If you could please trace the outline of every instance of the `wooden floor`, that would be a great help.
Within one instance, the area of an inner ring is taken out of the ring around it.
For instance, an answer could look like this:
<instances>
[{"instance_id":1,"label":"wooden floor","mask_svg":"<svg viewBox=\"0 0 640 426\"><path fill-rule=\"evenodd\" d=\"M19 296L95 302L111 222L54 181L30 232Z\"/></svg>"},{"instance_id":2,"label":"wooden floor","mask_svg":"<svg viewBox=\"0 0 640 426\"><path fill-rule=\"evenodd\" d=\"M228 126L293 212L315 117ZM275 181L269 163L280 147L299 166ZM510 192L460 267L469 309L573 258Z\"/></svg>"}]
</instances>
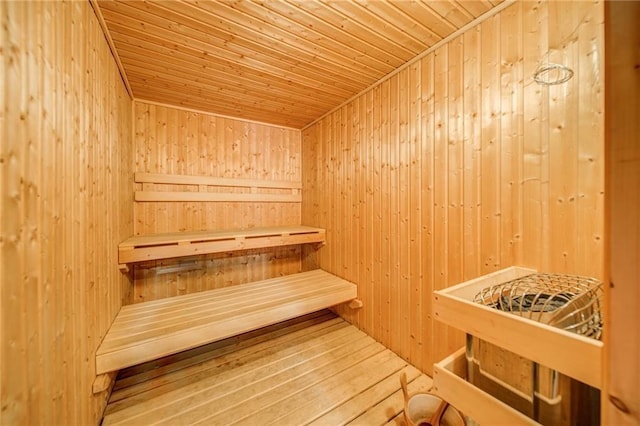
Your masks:
<instances>
[{"instance_id":1,"label":"wooden floor","mask_svg":"<svg viewBox=\"0 0 640 426\"><path fill-rule=\"evenodd\" d=\"M119 424L198 424L217 425L237 423L248 425L266 424L289 425L339 425L344 424L365 425L402 424L403 401L399 381L400 373L406 372L410 382L409 391L431 389L432 381L389 350L329 311L316 313L121 371L110 399L103 421L104 425Z\"/></svg>"}]
</instances>

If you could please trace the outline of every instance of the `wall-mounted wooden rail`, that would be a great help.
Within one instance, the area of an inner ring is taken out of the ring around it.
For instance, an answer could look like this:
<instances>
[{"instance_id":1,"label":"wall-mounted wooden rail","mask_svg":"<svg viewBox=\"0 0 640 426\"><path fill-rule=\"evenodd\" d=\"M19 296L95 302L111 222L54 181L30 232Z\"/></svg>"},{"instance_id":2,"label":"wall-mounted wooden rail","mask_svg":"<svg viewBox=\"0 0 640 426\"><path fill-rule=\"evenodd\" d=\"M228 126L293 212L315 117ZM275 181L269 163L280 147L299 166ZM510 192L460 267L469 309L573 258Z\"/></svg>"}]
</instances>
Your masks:
<instances>
[{"instance_id":1,"label":"wall-mounted wooden rail","mask_svg":"<svg viewBox=\"0 0 640 426\"><path fill-rule=\"evenodd\" d=\"M262 248L311 243L325 243L325 229L305 226L278 226L225 231L197 231L135 236L128 239L119 244L119 263L121 268L126 268L126 264L138 262L178 257L208 254L250 249Z\"/></svg>"},{"instance_id":2,"label":"wall-mounted wooden rail","mask_svg":"<svg viewBox=\"0 0 640 426\"><path fill-rule=\"evenodd\" d=\"M355 299L357 295L357 289L355 285L325 271L319 269L270 279L219 289L136 304L122 307L96 354L97 375L127 367L269 325Z\"/></svg>"},{"instance_id":3,"label":"wall-mounted wooden rail","mask_svg":"<svg viewBox=\"0 0 640 426\"><path fill-rule=\"evenodd\" d=\"M302 182L254 179L222 178L203 176L148 173L136 172L134 178L136 183L142 183L142 190L135 190L135 201L142 202L266 202L300 203ZM190 190L170 191L156 189L156 185L170 185L182 188L186 186ZM219 190L222 188L234 188L233 192ZM265 194L264 190L276 191Z\"/></svg>"}]
</instances>

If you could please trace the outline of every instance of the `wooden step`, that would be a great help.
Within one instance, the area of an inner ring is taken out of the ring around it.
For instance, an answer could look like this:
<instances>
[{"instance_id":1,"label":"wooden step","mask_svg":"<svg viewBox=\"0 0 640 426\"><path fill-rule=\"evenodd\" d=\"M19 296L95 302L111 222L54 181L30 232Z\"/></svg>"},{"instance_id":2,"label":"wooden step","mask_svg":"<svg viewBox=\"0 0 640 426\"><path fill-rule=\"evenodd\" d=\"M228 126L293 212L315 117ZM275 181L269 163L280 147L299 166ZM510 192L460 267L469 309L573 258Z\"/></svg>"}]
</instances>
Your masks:
<instances>
[{"instance_id":1,"label":"wooden step","mask_svg":"<svg viewBox=\"0 0 640 426\"><path fill-rule=\"evenodd\" d=\"M240 230L180 232L138 236L131 237L119 244L119 265L131 263L177 257L199 255L232 251L310 243L325 243L325 229L305 226L278 226L276 227L265 227Z\"/></svg>"},{"instance_id":2,"label":"wooden step","mask_svg":"<svg viewBox=\"0 0 640 426\"><path fill-rule=\"evenodd\" d=\"M96 357L97 374L114 371L259 328L355 299L357 295L356 285L325 271L319 269L311 271L235 286L126 306L122 307L97 352Z\"/></svg>"}]
</instances>

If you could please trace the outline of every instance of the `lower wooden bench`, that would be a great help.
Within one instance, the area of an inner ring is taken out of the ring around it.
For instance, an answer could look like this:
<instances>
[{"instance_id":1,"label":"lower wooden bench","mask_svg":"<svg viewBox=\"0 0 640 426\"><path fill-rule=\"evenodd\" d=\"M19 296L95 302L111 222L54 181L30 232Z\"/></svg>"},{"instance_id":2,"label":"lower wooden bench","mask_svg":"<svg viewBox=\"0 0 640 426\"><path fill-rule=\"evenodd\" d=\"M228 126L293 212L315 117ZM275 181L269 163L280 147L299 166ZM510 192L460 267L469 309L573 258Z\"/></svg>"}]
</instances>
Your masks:
<instances>
[{"instance_id":1,"label":"lower wooden bench","mask_svg":"<svg viewBox=\"0 0 640 426\"><path fill-rule=\"evenodd\" d=\"M97 374L107 373L259 328L355 299L357 295L357 289L355 285L325 271L321 269L235 286L126 306L121 309L96 353L96 366Z\"/></svg>"}]
</instances>

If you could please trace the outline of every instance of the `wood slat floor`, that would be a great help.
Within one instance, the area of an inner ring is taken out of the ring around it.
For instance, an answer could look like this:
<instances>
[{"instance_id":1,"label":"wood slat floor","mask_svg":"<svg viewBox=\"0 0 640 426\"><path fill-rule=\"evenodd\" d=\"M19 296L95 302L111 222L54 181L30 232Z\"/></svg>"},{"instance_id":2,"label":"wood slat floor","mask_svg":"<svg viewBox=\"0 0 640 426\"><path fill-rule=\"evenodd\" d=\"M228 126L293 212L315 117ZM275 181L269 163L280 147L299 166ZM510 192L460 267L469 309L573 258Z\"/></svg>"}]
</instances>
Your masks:
<instances>
[{"instance_id":1,"label":"wood slat floor","mask_svg":"<svg viewBox=\"0 0 640 426\"><path fill-rule=\"evenodd\" d=\"M399 379L402 372L408 375L410 392L431 389L432 380L382 345L329 311L315 313L120 371L104 416L103 424L172 424L199 424L216 425L220 424L335 425L348 424L363 425L403 424L403 401Z\"/></svg>"}]
</instances>

